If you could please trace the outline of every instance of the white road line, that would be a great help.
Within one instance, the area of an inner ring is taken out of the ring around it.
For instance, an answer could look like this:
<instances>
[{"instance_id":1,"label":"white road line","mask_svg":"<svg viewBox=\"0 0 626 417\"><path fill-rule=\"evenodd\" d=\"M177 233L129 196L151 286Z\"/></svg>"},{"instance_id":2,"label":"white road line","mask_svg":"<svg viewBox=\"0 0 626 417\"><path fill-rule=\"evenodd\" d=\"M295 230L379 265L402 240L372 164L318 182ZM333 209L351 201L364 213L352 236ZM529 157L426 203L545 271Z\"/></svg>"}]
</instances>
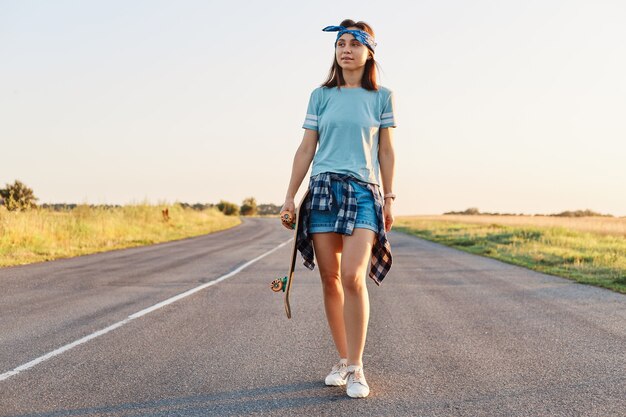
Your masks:
<instances>
[{"instance_id":1,"label":"white road line","mask_svg":"<svg viewBox=\"0 0 626 417\"><path fill-rule=\"evenodd\" d=\"M150 307L130 315L125 319L103 329L68 344L37 358L10 371L0 374L0 381L4 380L8 378L32 367L55 356L65 352L79 345L111 331L124 325L133 320L190 295L205 288L216 284L237 274L247 267L284 246L293 240L292 238L263 254L249 261L232 271L216 279L158 303Z\"/></svg>"}]
</instances>

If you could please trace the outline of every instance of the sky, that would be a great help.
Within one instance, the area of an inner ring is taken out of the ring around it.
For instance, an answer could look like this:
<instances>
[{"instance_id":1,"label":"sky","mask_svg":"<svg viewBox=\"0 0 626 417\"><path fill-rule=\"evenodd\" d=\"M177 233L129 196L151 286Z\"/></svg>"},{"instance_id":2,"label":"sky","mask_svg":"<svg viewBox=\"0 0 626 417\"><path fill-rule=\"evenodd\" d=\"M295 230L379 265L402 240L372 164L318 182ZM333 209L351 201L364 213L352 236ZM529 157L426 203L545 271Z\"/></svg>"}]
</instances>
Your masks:
<instances>
[{"instance_id":1,"label":"sky","mask_svg":"<svg viewBox=\"0 0 626 417\"><path fill-rule=\"evenodd\" d=\"M626 217L626 5L623 0L427 1L191 1L128 0L86 1L0 0L0 188L19 179L34 190L39 203L131 204L145 201L155 204L182 202L218 203L222 199L240 204L248 196L260 203L283 204L295 154L304 133L302 127L310 92L324 81L332 62L335 34L320 30L348 18L367 21L376 31L376 58L380 66L379 83L394 92L397 127L393 132L396 157L394 184L396 215L436 214L476 207L482 212L545 214L584 209ZM308 183L309 170L297 194L298 201Z\"/></svg>"}]
</instances>

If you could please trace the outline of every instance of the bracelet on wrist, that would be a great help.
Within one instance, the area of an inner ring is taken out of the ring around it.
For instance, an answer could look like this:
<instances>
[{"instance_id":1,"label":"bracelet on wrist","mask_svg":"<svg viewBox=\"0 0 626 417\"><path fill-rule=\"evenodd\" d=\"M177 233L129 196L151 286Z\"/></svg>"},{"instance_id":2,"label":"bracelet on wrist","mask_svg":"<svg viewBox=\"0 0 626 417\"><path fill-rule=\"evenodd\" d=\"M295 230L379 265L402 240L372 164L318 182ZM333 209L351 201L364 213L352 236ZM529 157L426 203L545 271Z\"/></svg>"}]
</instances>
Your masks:
<instances>
[{"instance_id":1,"label":"bracelet on wrist","mask_svg":"<svg viewBox=\"0 0 626 417\"><path fill-rule=\"evenodd\" d=\"M384 199L390 198L395 201L396 195L393 193L388 193L384 195Z\"/></svg>"}]
</instances>

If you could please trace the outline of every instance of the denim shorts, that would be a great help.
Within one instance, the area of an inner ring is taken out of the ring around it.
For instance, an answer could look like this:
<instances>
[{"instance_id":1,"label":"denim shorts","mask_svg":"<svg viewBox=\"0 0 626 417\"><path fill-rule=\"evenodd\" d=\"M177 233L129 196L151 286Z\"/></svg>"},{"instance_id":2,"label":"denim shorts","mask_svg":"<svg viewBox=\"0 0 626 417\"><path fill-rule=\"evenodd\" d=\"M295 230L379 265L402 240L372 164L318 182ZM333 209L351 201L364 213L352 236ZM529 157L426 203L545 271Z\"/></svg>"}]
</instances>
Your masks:
<instances>
[{"instance_id":1,"label":"denim shorts","mask_svg":"<svg viewBox=\"0 0 626 417\"><path fill-rule=\"evenodd\" d=\"M309 224L308 233L334 232L334 228L342 201L342 188L343 186L341 181L331 180L331 187L333 194L333 203L330 211L326 211L311 209L309 219ZM349 180L354 192L353 194L357 201L357 215L355 223L355 228L363 228L378 232L378 220L375 207L375 201L371 192L367 187L362 185L355 181Z\"/></svg>"}]
</instances>

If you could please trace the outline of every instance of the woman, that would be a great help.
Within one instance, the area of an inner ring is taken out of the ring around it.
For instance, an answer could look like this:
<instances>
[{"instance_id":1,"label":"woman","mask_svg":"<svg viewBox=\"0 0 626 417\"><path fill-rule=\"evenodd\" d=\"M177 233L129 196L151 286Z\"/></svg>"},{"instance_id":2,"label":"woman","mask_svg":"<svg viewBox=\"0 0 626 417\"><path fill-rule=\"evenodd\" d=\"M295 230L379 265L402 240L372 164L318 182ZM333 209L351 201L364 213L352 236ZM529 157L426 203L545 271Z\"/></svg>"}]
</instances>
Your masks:
<instances>
[{"instance_id":1,"label":"woman","mask_svg":"<svg viewBox=\"0 0 626 417\"><path fill-rule=\"evenodd\" d=\"M395 127L392 91L377 84L376 77L374 32L368 24L347 19L341 22L340 26L328 26L322 30L329 32L338 32L335 44L335 56L326 82L311 93L304 125L304 137L295 155L286 198L281 211L295 212L294 197L311 163L313 164L309 187L311 191L302 204L297 245L309 270L314 268L313 252L319 265L326 314L333 339L339 355L339 362L333 366L325 381L327 385L347 385L347 394L352 397L366 397L370 391L364 375L362 359L369 317L369 302L366 280L369 265L369 275L378 286L391 266L391 251L386 236L394 221L392 207L395 196L392 192L394 169L394 152L390 127ZM379 169L385 194L381 197ZM284 227L292 227L283 221Z\"/></svg>"}]
</instances>

